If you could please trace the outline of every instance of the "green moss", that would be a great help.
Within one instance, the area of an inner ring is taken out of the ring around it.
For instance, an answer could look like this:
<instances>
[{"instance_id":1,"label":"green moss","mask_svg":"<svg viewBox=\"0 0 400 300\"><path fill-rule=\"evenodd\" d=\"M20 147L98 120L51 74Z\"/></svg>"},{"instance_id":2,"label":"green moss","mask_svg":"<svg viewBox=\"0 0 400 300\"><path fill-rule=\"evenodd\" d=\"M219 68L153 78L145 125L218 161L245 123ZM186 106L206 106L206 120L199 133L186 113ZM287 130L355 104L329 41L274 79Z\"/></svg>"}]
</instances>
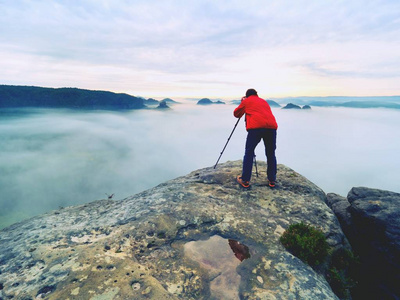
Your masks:
<instances>
[{"instance_id":1,"label":"green moss","mask_svg":"<svg viewBox=\"0 0 400 300\"><path fill-rule=\"evenodd\" d=\"M329 246L324 235L322 231L302 222L300 223L290 225L288 229L284 232L280 239L281 243L284 245L287 250L300 259L304 262L312 266L318 265L323 262L326 257L328 253Z\"/></svg>"},{"instance_id":2,"label":"green moss","mask_svg":"<svg viewBox=\"0 0 400 300\"><path fill-rule=\"evenodd\" d=\"M335 268L330 268L328 271L327 278L330 285L335 294L342 299L347 299L349 295L349 292L348 287L346 283L347 281L346 277L345 272L344 270L339 270Z\"/></svg>"},{"instance_id":3,"label":"green moss","mask_svg":"<svg viewBox=\"0 0 400 300\"><path fill-rule=\"evenodd\" d=\"M327 279L332 289L339 298L344 299L351 299L350 293L349 291L357 285L357 276L359 264L359 259L350 250L341 248L332 254L332 257L327 274Z\"/></svg>"},{"instance_id":4,"label":"green moss","mask_svg":"<svg viewBox=\"0 0 400 300\"><path fill-rule=\"evenodd\" d=\"M325 276L335 294L341 299L351 299L350 291L357 285L357 281L359 269L359 260L350 250L343 248L334 251L330 248L322 231L301 222L302 223L293 224L282 234L280 240L287 250L304 262L314 267L322 263L330 253L330 259Z\"/></svg>"}]
</instances>

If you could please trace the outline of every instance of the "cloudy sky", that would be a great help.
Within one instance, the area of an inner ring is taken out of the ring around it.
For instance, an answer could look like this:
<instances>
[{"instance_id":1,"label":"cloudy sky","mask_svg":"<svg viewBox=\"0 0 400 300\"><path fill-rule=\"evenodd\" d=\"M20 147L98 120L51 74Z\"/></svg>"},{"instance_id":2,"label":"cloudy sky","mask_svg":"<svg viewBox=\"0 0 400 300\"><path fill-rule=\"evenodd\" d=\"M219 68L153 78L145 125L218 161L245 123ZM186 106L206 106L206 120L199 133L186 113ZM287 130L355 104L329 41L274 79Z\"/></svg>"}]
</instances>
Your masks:
<instances>
[{"instance_id":1,"label":"cloudy sky","mask_svg":"<svg viewBox=\"0 0 400 300\"><path fill-rule=\"evenodd\" d=\"M307 1L237 0L228 1L218 0L165 0L161 1L145 0L86 0L78 1L56 0L0 0L0 84L31 85L50 87L73 87L121 92L148 97L204 97L239 98L247 88L253 87L269 97L345 95L349 96L400 95L400 0Z\"/></svg>"}]
</instances>

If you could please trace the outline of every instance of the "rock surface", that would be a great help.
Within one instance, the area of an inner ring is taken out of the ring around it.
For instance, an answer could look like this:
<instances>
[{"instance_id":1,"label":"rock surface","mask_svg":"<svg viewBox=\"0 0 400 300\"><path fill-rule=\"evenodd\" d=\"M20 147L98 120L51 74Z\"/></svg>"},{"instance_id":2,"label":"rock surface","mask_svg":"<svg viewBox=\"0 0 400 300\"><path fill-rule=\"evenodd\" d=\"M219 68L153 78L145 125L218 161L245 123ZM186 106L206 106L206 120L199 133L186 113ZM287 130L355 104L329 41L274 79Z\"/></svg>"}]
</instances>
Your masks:
<instances>
[{"instance_id":1,"label":"rock surface","mask_svg":"<svg viewBox=\"0 0 400 300\"><path fill-rule=\"evenodd\" d=\"M253 176L251 190L242 190L234 179L241 171L241 160L199 170L159 185L149 190L120 201L101 200L79 206L65 208L15 224L0 231L0 298L29 299L264 299L337 299L323 276L325 267L321 266L318 273L285 250L278 239L290 224L303 221L319 228L324 232L331 247L336 249L344 246L347 241L332 210L325 204L326 196L323 191L298 173L283 165L278 165L278 181L275 189L267 188L265 163L259 162L260 177Z\"/></svg>"},{"instance_id":2,"label":"rock surface","mask_svg":"<svg viewBox=\"0 0 400 300\"><path fill-rule=\"evenodd\" d=\"M361 187L351 188L347 198L334 194L327 194L327 202L337 216L346 235L354 250L360 257L361 262L360 281L356 297L361 300L366 297L370 299L400 299L400 293L400 194L382 190Z\"/></svg>"}]
</instances>

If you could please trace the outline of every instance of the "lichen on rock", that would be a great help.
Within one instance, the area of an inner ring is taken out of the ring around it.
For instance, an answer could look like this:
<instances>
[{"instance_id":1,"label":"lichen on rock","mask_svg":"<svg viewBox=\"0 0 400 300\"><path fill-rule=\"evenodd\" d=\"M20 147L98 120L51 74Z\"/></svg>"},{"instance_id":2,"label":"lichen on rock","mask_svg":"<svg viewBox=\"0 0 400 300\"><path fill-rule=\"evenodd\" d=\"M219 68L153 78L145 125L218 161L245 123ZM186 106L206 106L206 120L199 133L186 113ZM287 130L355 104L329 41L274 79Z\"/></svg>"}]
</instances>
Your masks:
<instances>
[{"instance_id":1,"label":"lichen on rock","mask_svg":"<svg viewBox=\"0 0 400 300\"><path fill-rule=\"evenodd\" d=\"M232 294L234 298L257 299L336 299L324 276L324 265L316 271L286 251L279 241L280 236L289 225L303 221L318 227L325 235L330 246L334 249L346 246L346 240L334 215L325 203L326 195L322 190L302 176L284 165L278 165L278 181L275 189L270 189L267 184L265 163L259 162L259 177L253 176L251 190L242 190L234 180L241 171L241 161L234 161L195 171L187 175L166 182L146 191L122 200L101 200L78 206L65 208L15 224L0 231L0 298L13 297L17 299L41 297L48 299L159 299L222 299ZM219 242L234 240L248 247L250 258L227 263L221 259L217 269L215 261L219 253L208 252L209 262L200 262L184 253L186 244L205 240L220 238ZM240 280L234 284L235 290L224 291L226 280ZM213 294L216 289L212 286L218 283L218 295Z\"/></svg>"}]
</instances>

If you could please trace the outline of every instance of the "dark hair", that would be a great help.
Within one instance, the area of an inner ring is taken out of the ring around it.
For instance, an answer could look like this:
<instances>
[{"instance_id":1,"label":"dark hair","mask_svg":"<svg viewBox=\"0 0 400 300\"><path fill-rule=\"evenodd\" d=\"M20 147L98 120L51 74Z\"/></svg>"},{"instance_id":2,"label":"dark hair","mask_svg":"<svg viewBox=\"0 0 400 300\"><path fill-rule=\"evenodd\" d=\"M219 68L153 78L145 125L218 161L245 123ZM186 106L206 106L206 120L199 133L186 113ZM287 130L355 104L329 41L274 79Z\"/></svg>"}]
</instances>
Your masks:
<instances>
[{"instance_id":1,"label":"dark hair","mask_svg":"<svg viewBox=\"0 0 400 300\"><path fill-rule=\"evenodd\" d=\"M248 89L246 92L246 97L248 97L254 95L258 96L257 91L254 89Z\"/></svg>"}]
</instances>

